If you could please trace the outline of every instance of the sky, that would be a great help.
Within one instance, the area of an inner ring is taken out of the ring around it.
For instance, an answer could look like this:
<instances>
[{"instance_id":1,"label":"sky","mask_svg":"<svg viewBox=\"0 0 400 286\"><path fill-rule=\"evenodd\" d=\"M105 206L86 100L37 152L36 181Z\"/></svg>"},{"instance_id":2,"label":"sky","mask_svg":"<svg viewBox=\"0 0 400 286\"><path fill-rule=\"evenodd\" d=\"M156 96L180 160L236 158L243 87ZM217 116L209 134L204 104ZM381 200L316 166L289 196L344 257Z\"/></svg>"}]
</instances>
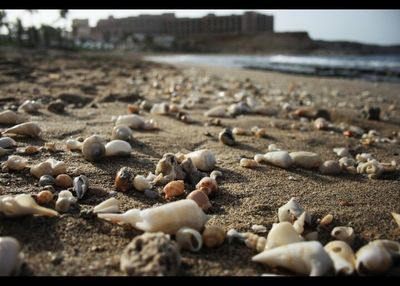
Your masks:
<instances>
[{"instance_id":1,"label":"sky","mask_svg":"<svg viewBox=\"0 0 400 286\"><path fill-rule=\"evenodd\" d=\"M274 17L274 26L275 32L296 31L307 31L311 38L321 40L333 40L354 41L368 44L391 45L395 44L400 45L400 10L251 10L275 16ZM19 16L22 20L23 24L29 26L33 24L38 27L41 23L63 27L67 24L70 30L72 19L77 18L88 18L91 26L95 26L99 19L108 18L111 14L116 18L120 17L133 16L141 14L158 14L170 12L174 12L177 17L202 17L209 13L213 13L217 15L241 14L246 11L250 10L69 10L69 14L67 22L60 20L56 21L59 17L59 10L40 10L31 16L26 10L6 10L8 19L14 21Z\"/></svg>"}]
</instances>

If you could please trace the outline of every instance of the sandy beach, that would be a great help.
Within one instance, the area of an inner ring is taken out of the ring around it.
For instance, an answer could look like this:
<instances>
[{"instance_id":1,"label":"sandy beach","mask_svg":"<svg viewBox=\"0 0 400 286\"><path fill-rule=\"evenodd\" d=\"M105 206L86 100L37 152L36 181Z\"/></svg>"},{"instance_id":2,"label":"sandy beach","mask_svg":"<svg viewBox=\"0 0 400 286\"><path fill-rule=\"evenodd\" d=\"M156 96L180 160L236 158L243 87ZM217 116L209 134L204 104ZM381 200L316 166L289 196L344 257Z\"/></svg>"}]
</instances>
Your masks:
<instances>
[{"instance_id":1,"label":"sandy beach","mask_svg":"<svg viewBox=\"0 0 400 286\"><path fill-rule=\"evenodd\" d=\"M278 208L295 196L305 210L312 215L312 228L317 229L318 220L329 214L333 215L333 222L325 227L318 227L318 239L323 245L332 240L330 233L335 226L352 226L355 232L354 251L369 242L378 239L389 239L399 241L400 231L390 212L400 212L399 171L383 175L377 179L370 179L364 174L323 175L318 170L298 168L281 169L266 163L252 170L239 166L240 158L250 158L268 152L268 144L275 144L283 150L316 152L324 160L339 160L332 148L347 147L352 154L369 153L380 162L399 162L400 84L292 75L268 72L184 65L174 66L145 62L130 55L117 56L85 53L62 54L18 53L0 53L0 108L15 110L27 99L39 100L45 106L57 99L63 100L67 106L64 114L55 113L43 108L36 114L26 115L43 129L41 139L14 137L20 147L31 145L41 147L47 142L55 142L56 151L43 150L33 155L23 155L32 166L49 158L65 161L71 178L83 174L89 178L92 190L69 212L53 218L28 216L10 218L0 214L0 236L14 236L20 243L25 256L22 275L34 276L49 275L125 275L120 269L120 256L130 241L143 232L82 214L111 196L119 200L122 212L132 208L143 209L167 203L161 192L161 185L154 188L160 195L154 200L137 191L115 192L114 179L119 169L126 166L131 167L137 176L155 172L156 165L165 153L189 152L201 149L210 149L217 158L216 170L222 171L222 177L218 179L219 193L211 199L212 208L206 212L211 216L207 224L220 226L227 231L232 228L242 232L252 231L252 225L264 225L268 231L278 219ZM128 114L127 105L145 100L154 103L166 102L180 104L190 97L191 90L200 98L197 104L183 110L194 120L193 124L184 123L173 116L158 115L141 110L139 115L146 120L152 119L160 126L158 131L133 130L132 156L107 158L94 163L85 160L80 152L72 152L66 149L66 139L99 134L110 140L113 126L112 116ZM251 261L257 252L238 242L230 244L226 241L216 249L202 248L199 252L181 251L182 260L179 275L188 276L258 276L264 273L294 274L282 269L273 269ZM360 137L349 137L340 132L315 130L312 119L302 121L298 118L291 118L281 105L289 101L295 108L309 106L328 111L332 123L354 125L368 131L374 128L382 138L390 138L391 142L380 142L368 145L360 143ZM214 119L204 116L204 112L220 104L230 105L228 94L245 90L274 111L274 115L241 114L235 117L220 118L218 127ZM27 193L36 195L42 188L26 168L22 171L0 172L0 195ZM218 141L218 135L224 127L239 127L249 131L255 126L266 129L266 137L260 138L253 135L235 136L236 146L227 146ZM380 121L364 119L362 111L365 107L380 107ZM186 183L185 190L190 191L195 188ZM397 276L400 272L398 268L390 273ZM1 163L7 160L7 155L0 158ZM11 126L1 125L1 131ZM175 91L170 91L174 83Z\"/></svg>"}]
</instances>

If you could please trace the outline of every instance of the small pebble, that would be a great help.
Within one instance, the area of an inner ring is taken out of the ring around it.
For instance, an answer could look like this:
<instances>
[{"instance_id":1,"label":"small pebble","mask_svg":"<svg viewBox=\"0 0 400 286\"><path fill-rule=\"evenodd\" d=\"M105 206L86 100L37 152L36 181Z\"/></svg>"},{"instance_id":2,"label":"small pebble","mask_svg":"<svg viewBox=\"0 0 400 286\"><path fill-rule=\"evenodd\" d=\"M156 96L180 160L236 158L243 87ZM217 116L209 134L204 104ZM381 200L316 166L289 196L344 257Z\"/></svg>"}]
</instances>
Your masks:
<instances>
[{"instance_id":1,"label":"small pebble","mask_svg":"<svg viewBox=\"0 0 400 286\"><path fill-rule=\"evenodd\" d=\"M149 189L147 189L144 191L144 195L149 198L152 199L154 199L158 197L159 195L158 193Z\"/></svg>"},{"instance_id":2,"label":"small pebble","mask_svg":"<svg viewBox=\"0 0 400 286\"><path fill-rule=\"evenodd\" d=\"M43 186L42 187L46 186L51 185L51 186L55 184L55 180L52 176L48 175L44 175L40 177L39 182L39 186Z\"/></svg>"},{"instance_id":3,"label":"small pebble","mask_svg":"<svg viewBox=\"0 0 400 286\"><path fill-rule=\"evenodd\" d=\"M65 188L65 189L73 186L73 180L69 175L65 174L61 174L57 176L55 180L55 183L58 187Z\"/></svg>"},{"instance_id":4,"label":"small pebble","mask_svg":"<svg viewBox=\"0 0 400 286\"><path fill-rule=\"evenodd\" d=\"M46 204L52 201L54 196L52 192L47 190L43 190L45 191L40 191L37 195L37 200L38 204Z\"/></svg>"}]
</instances>

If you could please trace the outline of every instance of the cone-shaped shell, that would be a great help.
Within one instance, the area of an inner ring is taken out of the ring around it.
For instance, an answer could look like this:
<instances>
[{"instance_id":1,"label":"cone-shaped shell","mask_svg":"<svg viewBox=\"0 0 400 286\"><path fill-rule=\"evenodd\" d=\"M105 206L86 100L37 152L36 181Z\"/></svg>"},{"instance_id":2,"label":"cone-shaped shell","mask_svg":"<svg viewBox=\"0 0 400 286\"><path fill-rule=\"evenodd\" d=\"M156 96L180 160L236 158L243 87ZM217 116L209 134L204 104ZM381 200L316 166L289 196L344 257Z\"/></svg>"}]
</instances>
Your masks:
<instances>
[{"instance_id":1,"label":"cone-shaped shell","mask_svg":"<svg viewBox=\"0 0 400 286\"><path fill-rule=\"evenodd\" d=\"M333 263L331 259L324 249L320 242L314 241L310 241L308 242L302 242L294 243L274 248L270 250L266 250L252 258L253 261L265 264L272 267L276 267L278 266L286 268L300 274L314 276L320 276L325 274L333 267Z\"/></svg>"},{"instance_id":2,"label":"cone-shaped shell","mask_svg":"<svg viewBox=\"0 0 400 286\"><path fill-rule=\"evenodd\" d=\"M21 216L25 215L34 214L46 216L58 216L58 212L50 209L39 206L31 196L27 194L22 194L14 196L7 196L0 198L0 212L3 212L7 216Z\"/></svg>"},{"instance_id":3,"label":"cone-shaped shell","mask_svg":"<svg viewBox=\"0 0 400 286\"><path fill-rule=\"evenodd\" d=\"M35 138L39 137L42 131L41 129L36 123L32 122L25 122L27 123L22 123L14 126L5 130L2 134L13 134Z\"/></svg>"},{"instance_id":4,"label":"cone-shaped shell","mask_svg":"<svg viewBox=\"0 0 400 286\"><path fill-rule=\"evenodd\" d=\"M400 227L400 214L393 212L391 213L398 226Z\"/></svg>"},{"instance_id":5,"label":"cone-shaped shell","mask_svg":"<svg viewBox=\"0 0 400 286\"><path fill-rule=\"evenodd\" d=\"M94 207L93 212L96 213L116 213L120 211L119 206L119 202L117 199L113 198L108 198L110 199L106 200Z\"/></svg>"},{"instance_id":6,"label":"cone-shaped shell","mask_svg":"<svg viewBox=\"0 0 400 286\"><path fill-rule=\"evenodd\" d=\"M300 206L296 200L296 198L292 197L287 203L278 209L278 214L279 222L288 221L290 222L294 221L293 217L298 218L301 216L304 211L304 209ZM309 224L311 223L311 217L310 215L306 213L305 221Z\"/></svg>"},{"instance_id":7,"label":"cone-shaped shell","mask_svg":"<svg viewBox=\"0 0 400 286\"><path fill-rule=\"evenodd\" d=\"M271 151L273 152L268 152L264 155L265 161L269 162L268 163L278 167L286 169L288 168L292 165L293 161L288 152L286 151ZM259 160L258 157L257 160Z\"/></svg>"}]
</instances>

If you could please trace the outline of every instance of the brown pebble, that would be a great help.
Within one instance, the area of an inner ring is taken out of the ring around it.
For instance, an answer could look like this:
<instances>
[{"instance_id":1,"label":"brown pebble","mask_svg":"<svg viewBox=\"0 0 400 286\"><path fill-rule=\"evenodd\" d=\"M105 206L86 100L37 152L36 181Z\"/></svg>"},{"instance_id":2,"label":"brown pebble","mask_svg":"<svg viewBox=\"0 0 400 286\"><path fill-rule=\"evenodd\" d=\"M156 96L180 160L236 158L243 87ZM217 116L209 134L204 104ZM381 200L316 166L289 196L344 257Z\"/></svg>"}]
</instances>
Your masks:
<instances>
[{"instance_id":1,"label":"brown pebble","mask_svg":"<svg viewBox=\"0 0 400 286\"><path fill-rule=\"evenodd\" d=\"M225 230L218 226L207 226L204 231L203 234L203 242L206 246L211 248L213 247L217 247L223 244L224 240L225 240L226 234Z\"/></svg>"},{"instance_id":2,"label":"brown pebble","mask_svg":"<svg viewBox=\"0 0 400 286\"><path fill-rule=\"evenodd\" d=\"M36 202L37 200L38 204L46 204L52 201L53 200L53 196L52 192L48 191L49 190L45 190L40 192L39 192L36 197Z\"/></svg>"},{"instance_id":3,"label":"brown pebble","mask_svg":"<svg viewBox=\"0 0 400 286\"><path fill-rule=\"evenodd\" d=\"M138 105L134 104L128 104L128 112L131 113L138 114L140 110L140 107Z\"/></svg>"},{"instance_id":4,"label":"brown pebble","mask_svg":"<svg viewBox=\"0 0 400 286\"><path fill-rule=\"evenodd\" d=\"M208 197L205 192L204 192L200 190L196 190L192 192L187 196L187 199L190 199L195 201L199 207L205 211L212 207L212 206Z\"/></svg>"},{"instance_id":5,"label":"brown pebble","mask_svg":"<svg viewBox=\"0 0 400 286\"><path fill-rule=\"evenodd\" d=\"M55 182L56 186L63 188L67 188L72 187L73 183L73 180L69 175L65 174L61 174L56 177Z\"/></svg>"}]
</instances>

